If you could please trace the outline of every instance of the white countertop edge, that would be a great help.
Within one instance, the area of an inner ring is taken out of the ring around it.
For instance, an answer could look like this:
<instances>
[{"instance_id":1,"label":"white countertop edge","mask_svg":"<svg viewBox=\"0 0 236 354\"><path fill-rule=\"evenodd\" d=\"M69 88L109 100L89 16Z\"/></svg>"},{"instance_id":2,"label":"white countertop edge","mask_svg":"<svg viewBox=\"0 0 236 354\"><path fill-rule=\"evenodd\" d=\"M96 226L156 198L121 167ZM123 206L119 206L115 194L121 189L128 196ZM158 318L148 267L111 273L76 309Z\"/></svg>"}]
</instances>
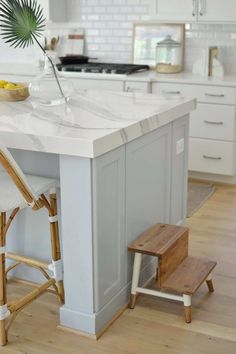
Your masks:
<instances>
[{"instance_id":1,"label":"white countertop edge","mask_svg":"<svg viewBox=\"0 0 236 354\"><path fill-rule=\"evenodd\" d=\"M122 138L127 137L127 141L125 143L128 143L167 124L172 122L177 119L188 114L196 109L197 103L196 99L191 99L181 104L178 105L154 116L146 119L141 122L132 124L124 129L122 129L123 133L122 137L118 132L115 132L94 141L93 146L93 156L86 156L91 158L95 158L108 152L125 144ZM140 130L140 124L143 127Z\"/></svg>"},{"instance_id":2,"label":"white countertop edge","mask_svg":"<svg viewBox=\"0 0 236 354\"><path fill-rule=\"evenodd\" d=\"M95 158L100 156L138 138L159 128L179 118L188 114L196 108L196 99L190 99L173 107L151 117L130 125L124 128L106 135L96 140L92 141L84 139L79 139L68 137L58 137L44 136L33 134L27 134L20 132L8 132L2 131L0 132L1 142L9 148L39 152L50 153L61 155L75 156L85 158ZM35 141L39 142L38 147Z\"/></svg>"}]
</instances>

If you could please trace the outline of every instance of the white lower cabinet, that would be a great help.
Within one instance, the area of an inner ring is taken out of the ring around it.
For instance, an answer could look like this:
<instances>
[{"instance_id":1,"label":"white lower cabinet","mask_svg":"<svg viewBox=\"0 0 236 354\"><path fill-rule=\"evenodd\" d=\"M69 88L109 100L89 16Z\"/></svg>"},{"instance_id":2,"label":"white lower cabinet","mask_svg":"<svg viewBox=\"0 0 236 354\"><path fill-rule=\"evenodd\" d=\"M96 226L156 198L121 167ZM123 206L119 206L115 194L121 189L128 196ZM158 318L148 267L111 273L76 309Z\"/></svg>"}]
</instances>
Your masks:
<instances>
[{"instance_id":1,"label":"white lower cabinet","mask_svg":"<svg viewBox=\"0 0 236 354\"><path fill-rule=\"evenodd\" d=\"M151 83L147 82L134 81L118 80L111 80L97 79L99 80L93 79L84 79L80 78L78 79L74 79L72 80L75 87L77 89L107 90L112 91L121 91L139 93L150 93L151 91Z\"/></svg>"},{"instance_id":2,"label":"white lower cabinet","mask_svg":"<svg viewBox=\"0 0 236 354\"><path fill-rule=\"evenodd\" d=\"M190 139L189 162L189 171L223 175L228 176L234 176L236 172L235 167L236 127L235 122L236 92L236 88L232 87L212 85L206 85L164 82L157 82L152 84L152 92L164 95L171 98L176 97L196 97L198 101L197 110L191 113L190 124Z\"/></svg>"},{"instance_id":3,"label":"white lower cabinet","mask_svg":"<svg viewBox=\"0 0 236 354\"><path fill-rule=\"evenodd\" d=\"M181 97L191 97L189 98L196 97L198 100L198 102L207 103L223 104L227 104L236 105L236 88L230 87L221 86L205 85L192 84L178 83L157 83L153 83L152 88L152 93L154 93Z\"/></svg>"},{"instance_id":4,"label":"white lower cabinet","mask_svg":"<svg viewBox=\"0 0 236 354\"><path fill-rule=\"evenodd\" d=\"M218 105L208 104L203 104L199 103L196 111L192 112L190 122L190 137L194 137L210 139L230 141L234 142L235 134L235 106Z\"/></svg>"},{"instance_id":5,"label":"white lower cabinet","mask_svg":"<svg viewBox=\"0 0 236 354\"><path fill-rule=\"evenodd\" d=\"M125 84L125 91L128 92L147 93L151 93L151 83L147 82L131 81L126 81Z\"/></svg>"},{"instance_id":6,"label":"white lower cabinet","mask_svg":"<svg viewBox=\"0 0 236 354\"><path fill-rule=\"evenodd\" d=\"M189 169L192 171L202 172L216 174L231 176L235 175L235 145L233 142L229 142L213 140L193 138L190 138L189 151Z\"/></svg>"},{"instance_id":7,"label":"white lower cabinet","mask_svg":"<svg viewBox=\"0 0 236 354\"><path fill-rule=\"evenodd\" d=\"M124 83L123 81L113 80L107 80L85 79L80 78L71 80L72 81L75 88L75 89L96 90L100 90L119 91L123 91L124 89Z\"/></svg>"}]
</instances>

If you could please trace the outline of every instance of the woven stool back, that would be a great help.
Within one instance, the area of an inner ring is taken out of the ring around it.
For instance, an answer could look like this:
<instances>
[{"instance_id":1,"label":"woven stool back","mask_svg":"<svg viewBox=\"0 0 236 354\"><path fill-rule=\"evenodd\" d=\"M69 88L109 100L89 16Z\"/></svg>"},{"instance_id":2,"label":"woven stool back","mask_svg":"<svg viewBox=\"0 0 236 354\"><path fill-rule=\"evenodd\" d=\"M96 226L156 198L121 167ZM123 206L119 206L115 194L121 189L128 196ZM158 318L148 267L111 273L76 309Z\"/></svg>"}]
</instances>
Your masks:
<instances>
[{"instance_id":1,"label":"woven stool back","mask_svg":"<svg viewBox=\"0 0 236 354\"><path fill-rule=\"evenodd\" d=\"M0 164L6 172L10 177L12 181L16 186L20 192L27 203L28 204L33 207L33 206L37 205L37 200L38 202L39 198L33 190L29 184L23 172L9 151L4 145L0 143Z\"/></svg>"}]
</instances>

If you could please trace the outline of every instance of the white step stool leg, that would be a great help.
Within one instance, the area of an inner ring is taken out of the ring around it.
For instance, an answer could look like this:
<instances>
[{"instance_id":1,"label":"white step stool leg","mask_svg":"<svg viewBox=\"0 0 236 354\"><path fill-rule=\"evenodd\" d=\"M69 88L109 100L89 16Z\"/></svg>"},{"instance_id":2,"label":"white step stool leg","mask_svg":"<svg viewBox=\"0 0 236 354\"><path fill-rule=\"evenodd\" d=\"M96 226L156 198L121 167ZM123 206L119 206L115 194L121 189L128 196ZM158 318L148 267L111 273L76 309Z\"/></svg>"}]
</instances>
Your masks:
<instances>
[{"instance_id":1,"label":"white step stool leg","mask_svg":"<svg viewBox=\"0 0 236 354\"><path fill-rule=\"evenodd\" d=\"M132 279L131 295L130 302L130 308L133 309L134 309L136 301L137 293L137 289L139 281L141 267L142 259L142 254L140 253L135 253L134 262L133 274Z\"/></svg>"},{"instance_id":2,"label":"white step stool leg","mask_svg":"<svg viewBox=\"0 0 236 354\"><path fill-rule=\"evenodd\" d=\"M184 304L185 320L186 323L191 323L191 296L189 295L185 295L184 293L183 298Z\"/></svg>"}]
</instances>

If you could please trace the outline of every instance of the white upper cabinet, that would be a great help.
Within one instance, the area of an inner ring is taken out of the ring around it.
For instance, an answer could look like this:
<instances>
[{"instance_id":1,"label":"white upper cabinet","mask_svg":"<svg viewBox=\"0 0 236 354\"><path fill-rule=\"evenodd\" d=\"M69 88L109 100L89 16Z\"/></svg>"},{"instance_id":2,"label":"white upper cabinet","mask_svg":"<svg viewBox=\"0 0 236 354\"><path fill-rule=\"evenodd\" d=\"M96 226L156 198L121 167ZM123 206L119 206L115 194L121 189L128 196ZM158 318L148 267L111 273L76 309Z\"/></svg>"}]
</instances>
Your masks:
<instances>
[{"instance_id":1,"label":"white upper cabinet","mask_svg":"<svg viewBox=\"0 0 236 354\"><path fill-rule=\"evenodd\" d=\"M43 8L44 14L45 17L47 21L58 22L65 22L67 19L67 13L66 9L67 1L65 0L37 0L38 4Z\"/></svg>"},{"instance_id":2,"label":"white upper cabinet","mask_svg":"<svg viewBox=\"0 0 236 354\"><path fill-rule=\"evenodd\" d=\"M236 22L236 0L199 0L199 15L198 19L199 21L210 22Z\"/></svg>"},{"instance_id":3,"label":"white upper cabinet","mask_svg":"<svg viewBox=\"0 0 236 354\"><path fill-rule=\"evenodd\" d=\"M151 18L154 19L163 21L188 22L208 22L223 23L236 22L236 0L170 0L151 0Z\"/></svg>"},{"instance_id":4,"label":"white upper cabinet","mask_svg":"<svg viewBox=\"0 0 236 354\"><path fill-rule=\"evenodd\" d=\"M198 10L197 5L197 1L193 0L151 0L151 17L152 17L159 20L172 21L185 21L183 22L189 21L193 21L196 19Z\"/></svg>"}]
</instances>

